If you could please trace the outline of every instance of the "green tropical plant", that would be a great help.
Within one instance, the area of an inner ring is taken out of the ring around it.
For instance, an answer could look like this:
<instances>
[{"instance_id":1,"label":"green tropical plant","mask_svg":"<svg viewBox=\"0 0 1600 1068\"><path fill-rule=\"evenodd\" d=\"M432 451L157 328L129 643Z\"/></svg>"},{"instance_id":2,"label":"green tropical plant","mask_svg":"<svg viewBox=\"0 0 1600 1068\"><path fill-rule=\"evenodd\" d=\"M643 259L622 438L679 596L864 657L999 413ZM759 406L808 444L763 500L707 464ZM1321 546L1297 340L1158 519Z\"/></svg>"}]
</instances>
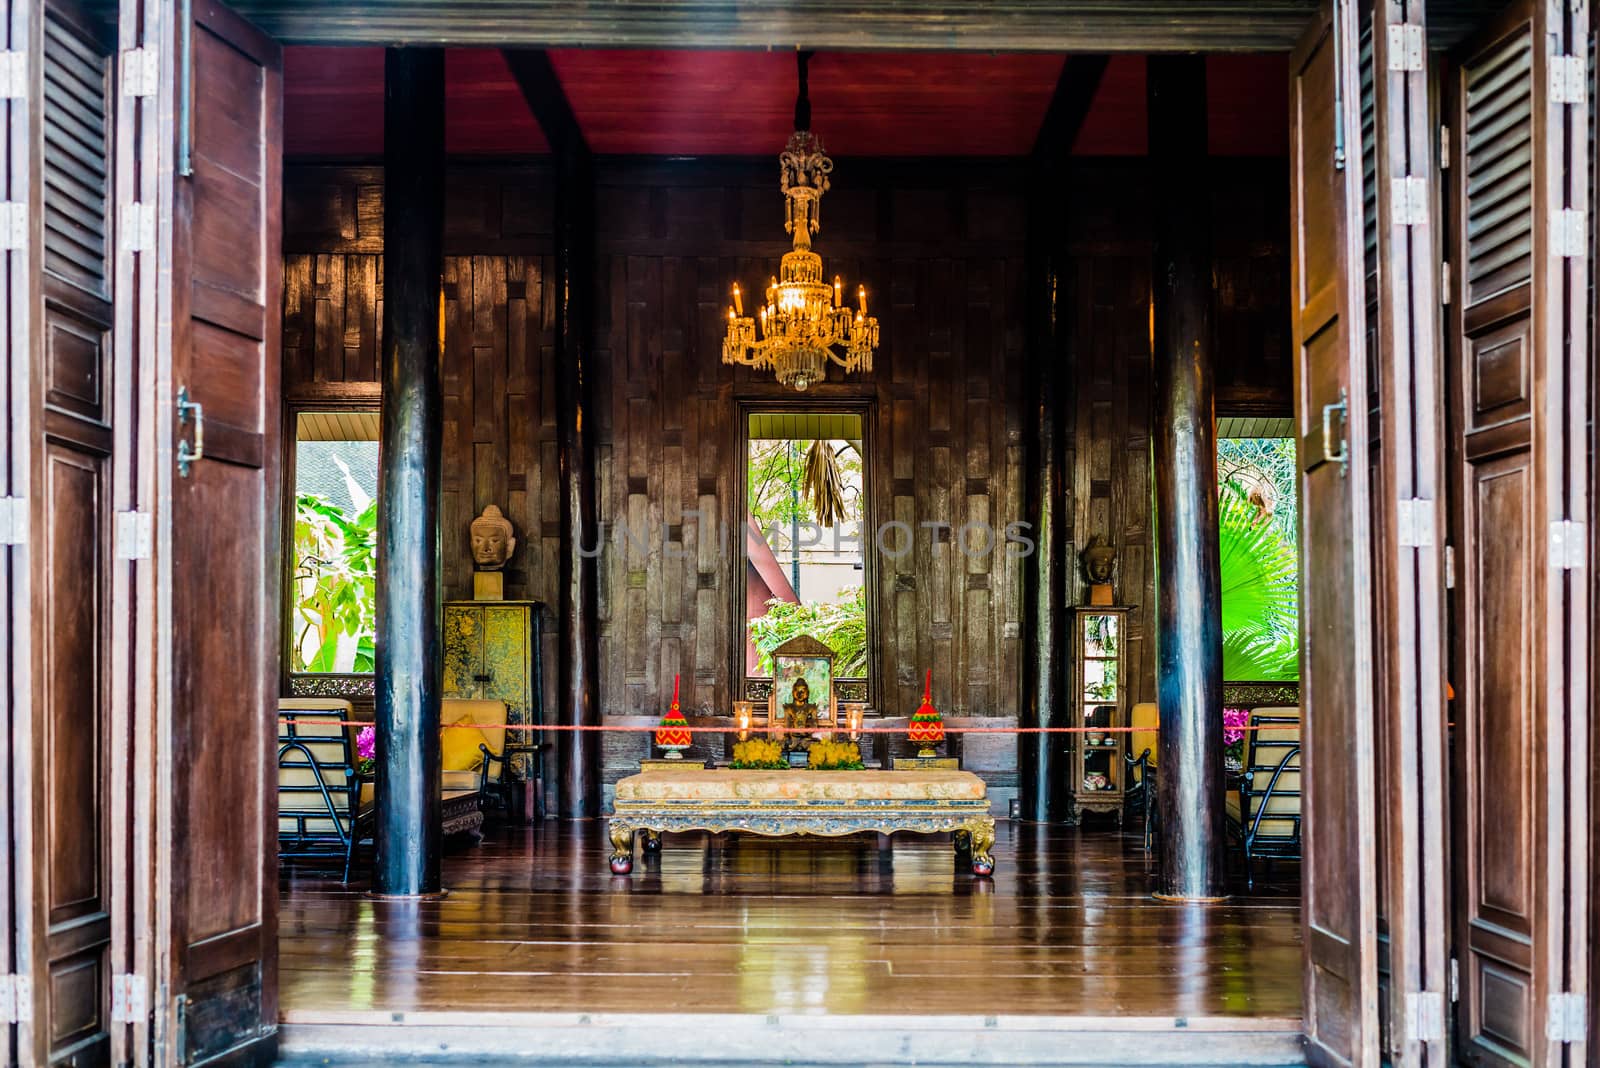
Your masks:
<instances>
[{"instance_id":1,"label":"green tropical plant","mask_svg":"<svg viewBox=\"0 0 1600 1068\"><path fill-rule=\"evenodd\" d=\"M1298 678L1299 644L1298 617L1298 556L1295 544L1233 485L1223 485L1219 494L1219 535L1224 677L1235 680L1287 681Z\"/></svg>"},{"instance_id":2,"label":"green tropical plant","mask_svg":"<svg viewBox=\"0 0 1600 1068\"><path fill-rule=\"evenodd\" d=\"M867 674L867 640L865 588L859 586L841 600L833 603L793 603L775 599L767 602L767 614L748 620L749 636L760 652L759 670L768 676L773 672L771 651L787 640L805 633L830 647L835 653L834 671L838 676L857 677Z\"/></svg>"},{"instance_id":3,"label":"green tropical plant","mask_svg":"<svg viewBox=\"0 0 1600 1068\"><path fill-rule=\"evenodd\" d=\"M376 502L369 501L354 515L316 494L299 494L296 499L294 547L294 632L291 652L292 670L307 672L370 672L374 670L376 527Z\"/></svg>"}]
</instances>

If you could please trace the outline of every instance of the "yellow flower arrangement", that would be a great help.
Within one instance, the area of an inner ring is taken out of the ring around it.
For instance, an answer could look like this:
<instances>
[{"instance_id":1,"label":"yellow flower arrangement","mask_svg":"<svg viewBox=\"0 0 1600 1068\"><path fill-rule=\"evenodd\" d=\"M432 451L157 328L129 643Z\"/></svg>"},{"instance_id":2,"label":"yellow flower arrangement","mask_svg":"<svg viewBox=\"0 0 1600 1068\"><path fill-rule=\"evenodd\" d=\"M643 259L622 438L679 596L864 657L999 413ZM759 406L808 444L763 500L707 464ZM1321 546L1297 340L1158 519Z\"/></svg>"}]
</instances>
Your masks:
<instances>
[{"instance_id":1,"label":"yellow flower arrangement","mask_svg":"<svg viewBox=\"0 0 1600 1068\"><path fill-rule=\"evenodd\" d=\"M855 743L831 741L815 741L809 751L808 764L810 768L821 770L860 770L865 767L859 748Z\"/></svg>"},{"instance_id":2,"label":"yellow flower arrangement","mask_svg":"<svg viewBox=\"0 0 1600 1068\"><path fill-rule=\"evenodd\" d=\"M784 756L780 743L775 740L755 738L738 743L733 746L731 766L736 769L781 769L789 766Z\"/></svg>"}]
</instances>

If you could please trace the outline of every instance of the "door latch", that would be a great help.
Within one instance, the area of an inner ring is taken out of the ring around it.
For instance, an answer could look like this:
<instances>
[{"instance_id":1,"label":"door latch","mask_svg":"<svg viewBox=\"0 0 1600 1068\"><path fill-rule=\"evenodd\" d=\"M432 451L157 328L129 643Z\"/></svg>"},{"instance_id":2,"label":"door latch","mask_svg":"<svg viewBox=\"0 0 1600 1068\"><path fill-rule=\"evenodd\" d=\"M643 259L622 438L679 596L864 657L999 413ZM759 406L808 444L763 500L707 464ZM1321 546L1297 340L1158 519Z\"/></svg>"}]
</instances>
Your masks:
<instances>
[{"instance_id":1,"label":"door latch","mask_svg":"<svg viewBox=\"0 0 1600 1068\"><path fill-rule=\"evenodd\" d=\"M1338 401L1325 404L1322 409L1322 448L1324 462L1337 463L1341 466L1341 476L1347 473L1349 457L1348 442L1346 434L1348 426L1348 399L1346 389L1341 386ZM1334 412L1340 412L1341 434L1337 453L1332 448Z\"/></svg>"},{"instance_id":2,"label":"door latch","mask_svg":"<svg viewBox=\"0 0 1600 1068\"><path fill-rule=\"evenodd\" d=\"M204 457L203 407L201 403L189 400L189 393L186 386L180 387L177 398L177 418L180 426L186 424L192 414L195 424L192 442L186 440L180 441L176 454L179 477L188 477L193 463Z\"/></svg>"}]
</instances>

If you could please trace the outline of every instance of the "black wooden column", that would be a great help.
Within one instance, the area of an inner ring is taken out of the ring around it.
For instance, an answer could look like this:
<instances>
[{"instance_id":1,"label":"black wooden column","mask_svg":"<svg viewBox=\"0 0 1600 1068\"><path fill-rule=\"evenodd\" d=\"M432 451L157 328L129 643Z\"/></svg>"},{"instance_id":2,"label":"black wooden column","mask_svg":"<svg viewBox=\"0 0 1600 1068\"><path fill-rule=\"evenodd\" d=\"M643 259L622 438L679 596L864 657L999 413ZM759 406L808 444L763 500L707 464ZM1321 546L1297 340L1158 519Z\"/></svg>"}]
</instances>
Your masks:
<instances>
[{"instance_id":1,"label":"black wooden column","mask_svg":"<svg viewBox=\"0 0 1600 1068\"><path fill-rule=\"evenodd\" d=\"M1187 900L1224 895L1222 672L1212 322L1213 274L1208 171L1205 68L1202 56L1153 56L1148 59L1149 148L1155 245L1153 267L1153 389L1152 436L1157 551L1158 802L1160 818L1158 896Z\"/></svg>"},{"instance_id":2,"label":"black wooden column","mask_svg":"<svg viewBox=\"0 0 1600 1068\"><path fill-rule=\"evenodd\" d=\"M1107 64L1104 56L1071 56L1064 66L1034 149L1031 171L1028 265L1032 328L1027 373L1030 434L1026 476L1026 514L1035 547L1024 576L1025 619L1023 727L1064 727L1072 724L1074 704L1065 684L1072 637L1064 622L1068 573L1069 505L1066 488L1065 443L1072 430L1071 406L1073 357L1070 312L1071 268L1067 248L1067 160ZM1044 822L1072 820L1071 735L1021 734L1019 738L1020 805L1024 818Z\"/></svg>"},{"instance_id":3,"label":"black wooden column","mask_svg":"<svg viewBox=\"0 0 1600 1068\"><path fill-rule=\"evenodd\" d=\"M377 771L374 893L411 897L440 891L440 677L438 527L441 477L442 395L440 375L440 309L444 175L444 52L439 49L389 49L386 54L385 99L384 315L381 366L382 398L378 528L376 670Z\"/></svg>"},{"instance_id":4,"label":"black wooden column","mask_svg":"<svg viewBox=\"0 0 1600 1068\"><path fill-rule=\"evenodd\" d=\"M597 726L601 722L598 701L598 605L596 564L600 536L596 513L590 369L593 347L594 219L594 173L592 156L546 52L506 49L505 58L553 151L555 167L555 283L557 287L556 374L561 547L557 722L564 725ZM600 814L601 738L598 732L558 732L559 815L573 819Z\"/></svg>"}]
</instances>

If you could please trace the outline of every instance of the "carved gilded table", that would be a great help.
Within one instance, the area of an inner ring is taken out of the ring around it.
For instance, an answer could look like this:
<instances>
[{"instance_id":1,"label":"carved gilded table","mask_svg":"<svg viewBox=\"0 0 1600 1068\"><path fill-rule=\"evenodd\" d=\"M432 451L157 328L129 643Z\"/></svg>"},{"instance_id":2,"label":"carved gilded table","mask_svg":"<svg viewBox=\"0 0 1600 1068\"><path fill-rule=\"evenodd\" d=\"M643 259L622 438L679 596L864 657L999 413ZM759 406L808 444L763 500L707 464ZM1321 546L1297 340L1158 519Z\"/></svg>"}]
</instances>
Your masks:
<instances>
[{"instance_id":1,"label":"carved gilded table","mask_svg":"<svg viewBox=\"0 0 1600 1068\"><path fill-rule=\"evenodd\" d=\"M662 833L670 831L736 831L769 836L809 835L840 836L862 832L954 833L958 855L969 856L973 873L984 877L993 874L994 823L984 781L970 772L939 770L895 771L726 770L694 768L645 772L620 780L608 829L614 849L610 862L613 873L625 875L632 871L635 836L642 836L645 851L660 850Z\"/></svg>"}]
</instances>

